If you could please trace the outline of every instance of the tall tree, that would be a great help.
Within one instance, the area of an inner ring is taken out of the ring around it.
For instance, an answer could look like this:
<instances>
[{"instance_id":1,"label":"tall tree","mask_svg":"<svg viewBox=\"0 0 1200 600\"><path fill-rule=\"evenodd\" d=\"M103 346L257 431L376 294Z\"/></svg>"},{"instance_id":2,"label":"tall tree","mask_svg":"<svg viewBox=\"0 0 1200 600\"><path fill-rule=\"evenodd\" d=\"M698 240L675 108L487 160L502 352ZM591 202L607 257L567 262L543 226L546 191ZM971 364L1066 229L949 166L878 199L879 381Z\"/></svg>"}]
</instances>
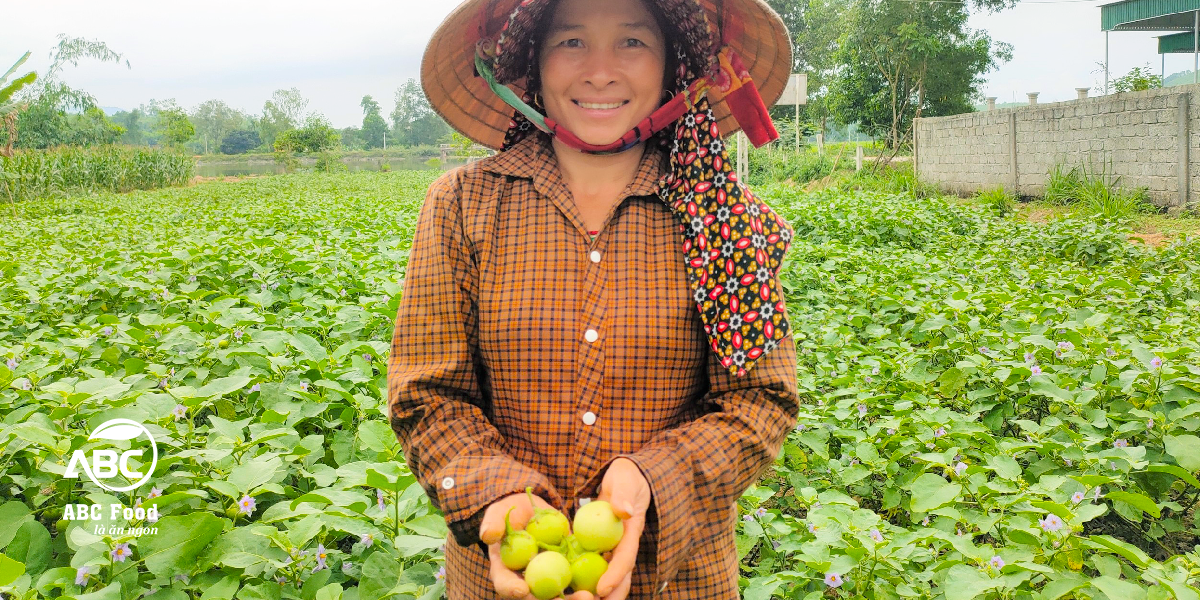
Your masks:
<instances>
[{"instance_id":1,"label":"tall tree","mask_svg":"<svg viewBox=\"0 0 1200 600\"><path fill-rule=\"evenodd\" d=\"M195 133L195 129L186 112L178 107L171 107L157 111L157 130L164 145L174 148L180 148L182 144L192 138Z\"/></svg>"},{"instance_id":2,"label":"tall tree","mask_svg":"<svg viewBox=\"0 0 1200 600\"><path fill-rule=\"evenodd\" d=\"M364 112L363 125L359 134L366 149L383 147L384 143L384 136L387 131L387 124L381 115L380 105L369 95L365 95L361 100L360 105Z\"/></svg>"},{"instance_id":3,"label":"tall tree","mask_svg":"<svg viewBox=\"0 0 1200 600\"><path fill-rule=\"evenodd\" d=\"M768 4L781 16L792 36L794 65L792 72L805 74L807 78L807 102L802 111L804 117L817 123L823 131L830 114L828 102L829 85L836 73L837 65L835 57L838 47L838 39L843 29L847 4L844 0L767 0ZM779 117L791 117L795 112L775 110Z\"/></svg>"},{"instance_id":4,"label":"tall tree","mask_svg":"<svg viewBox=\"0 0 1200 600\"><path fill-rule=\"evenodd\" d=\"M1011 59L1011 45L994 41L984 32L967 29L969 3L965 2L916 2L909 0L851 0L846 29L839 41L836 57L841 66L831 88L830 106L832 113L845 123L859 122L862 130L870 135L885 135L890 148L897 149L910 140L913 118L970 112L984 81L983 75L1002 62ZM1016 0L973 0L978 9L995 11L1014 5Z\"/></svg>"},{"instance_id":5,"label":"tall tree","mask_svg":"<svg viewBox=\"0 0 1200 600\"><path fill-rule=\"evenodd\" d=\"M230 107L222 100L214 99L199 104L192 112L190 118L195 127L197 141L203 141L198 149L203 149L207 144L207 152L216 152L224 138L228 133L243 126L246 121L246 114Z\"/></svg>"},{"instance_id":6,"label":"tall tree","mask_svg":"<svg viewBox=\"0 0 1200 600\"><path fill-rule=\"evenodd\" d=\"M410 78L405 84L396 90L395 96L396 104L391 114L392 123L396 138L401 143L408 145L435 144L450 133L450 127L434 112L418 82Z\"/></svg>"},{"instance_id":7,"label":"tall tree","mask_svg":"<svg viewBox=\"0 0 1200 600\"><path fill-rule=\"evenodd\" d=\"M256 119L256 125L261 139L269 147L273 147L278 136L284 132L300 126L304 119L304 113L309 101L302 96L297 88L286 90L281 89L274 92L271 99L265 102L261 118Z\"/></svg>"}]
</instances>

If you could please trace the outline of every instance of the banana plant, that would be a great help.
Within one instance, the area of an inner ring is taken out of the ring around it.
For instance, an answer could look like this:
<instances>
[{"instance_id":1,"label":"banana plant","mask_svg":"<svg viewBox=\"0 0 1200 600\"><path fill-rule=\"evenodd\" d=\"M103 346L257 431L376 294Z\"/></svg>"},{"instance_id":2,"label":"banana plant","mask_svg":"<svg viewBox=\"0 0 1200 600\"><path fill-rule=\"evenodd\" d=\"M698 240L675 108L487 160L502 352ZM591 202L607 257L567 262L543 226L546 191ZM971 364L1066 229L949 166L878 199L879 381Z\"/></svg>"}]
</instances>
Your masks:
<instances>
[{"instance_id":1,"label":"banana plant","mask_svg":"<svg viewBox=\"0 0 1200 600\"><path fill-rule=\"evenodd\" d=\"M31 71L17 78L9 84L8 79L29 57L32 52L26 52L0 79L0 125L6 126L9 134L7 144L0 148L0 155L11 156L12 147L16 134L16 117L18 110L18 104L13 98L17 91L36 80L37 76L36 72Z\"/></svg>"}]
</instances>

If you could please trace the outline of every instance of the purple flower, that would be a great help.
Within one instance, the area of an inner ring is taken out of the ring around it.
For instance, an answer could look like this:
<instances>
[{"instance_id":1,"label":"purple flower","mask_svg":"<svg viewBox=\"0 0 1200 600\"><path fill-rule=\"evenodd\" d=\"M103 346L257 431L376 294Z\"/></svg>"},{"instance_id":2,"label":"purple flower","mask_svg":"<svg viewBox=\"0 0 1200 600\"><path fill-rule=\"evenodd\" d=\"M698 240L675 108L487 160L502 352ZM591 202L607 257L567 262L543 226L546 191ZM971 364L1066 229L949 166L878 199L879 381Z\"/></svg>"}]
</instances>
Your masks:
<instances>
[{"instance_id":1,"label":"purple flower","mask_svg":"<svg viewBox=\"0 0 1200 600\"><path fill-rule=\"evenodd\" d=\"M1163 363L1162 359L1156 356L1150 361L1150 365L1152 369L1156 370L1160 368Z\"/></svg>"},{"instance_id":2,"label":"purple flower","mask_svg":"<svg viewBox=\"0 0 1200 600\"><path fill-rule=\"evenodd\" d=\"M946 431L944 427L939 426L934 432L934 434L935 438L940 437L946 435Z\"/></svg>"},{"instance_id":3,"label":"purple flower","mask_svg":"<svg viewBox=\"0 0 1200 600\"><path fill-rule=\"evenodd\" d=\"M319 543L316 552L317 563L313 570L315 572L328 568L326 563L328 555L327 551L323 544Z\"/></svg>"},{"instance_id":4,"label":"purple flower","mask_svg":"<svg viewBox=\"0 0 1200 600\"><path fill-rule=\"evenodd\" d=\"M1045 518L1039 520L1039 524L1046 532L1054 532L1060 530L1064 524L1061 518L1053 514L1047 514Z\"/></svg>"},{"instance_id":5,"label":"purple flower","mask_svg":"<svg viewBox=\"0 0 1200 600\"><path fill-rule=\"evenodd\" d=\"M890 435L895 435L896 431L894 428L888 428L886 432Z\"/></svg>"},{"instance_id":6,"label":"purple flower","mask_svg":"<svg viewBox=\"0 0 1200 600\"><path fill-rule=\"evenodd\" d=\"M810 522L807 526L808 531L811 533L815 534L817 529L816 525Z\"/></svg>"},{"instance_id":7,"label":"purple flower","mask_svg":"<svg viewBox=\"0 0 1200 600\"><path fill-rule=\"evenodd\" d=\"M157 386L158 389L165 389L168 387L169 381L168 383L168 378L164 377L159 382Z\"/></svg>"},{"instance_id":8,"label":"purple flower","mask_svg":"<svg viewBox=\"0 0 1200 600\"><path fill-rule=\"evenodd\" d=\"M18 364L17 360L13 358L7 358L6 365L8 369L12 370L16 368Z\"/></svg>"},{"instance_id":9,"label":"purple flower","mask_svg":"<svg viewBox=\"0 0 1200 600\"><path fill-rule=\"evenodd\" d=\"M871 539L878 543L883 543L884 539L883 535L878 528L873 528L868 532Z\"/></svg>"},{"instance_id":10,"label":"purple flower","mask_svg":"<svg viewBox=\"0 0 1200 600\"><path fill-rule=\"evenodd\" d=\"M89 575L90 567L85 565L78 568L76 573L75 584L79 586L85 585L88 579Z\"/></svg>"},{"instance_id":11,"label":"purple flower","mask_svg":"<svg viewBox=\"0 0 1200 600\"><path fill-rule=\"evenodd\" d=\"M177 404L177 406L171 411L176 421L183 419L186 415L187 411L187 407L181 404Z\"/></svg>"},{"instance_id":12,"label":"purple flower","mask_svg":"<svg viewBox=\"0 0 1200 600\"><path fill-rule=\"evenodd\" d=\"M1084 491L1077 491L1071 495L1071 499L1072 503L1077 504L1083 501L1085 497Z\"/></svg>"},{"instance_id":13,"label":"purple flower","mask_svg":"<svg viewBox=\"0 0 1200 600\"><path fill-rule=\"evenodd\" d=\"M1001 557L997 555L992 557L989 561L990 566L998 570L1003 568L1005 565L1005 561Z\"/></svg>"},{"instance_id":14,"label":"purple flower","mask_svg":"<svg viewBox=\"0 0 1200 600\"><path fill-rule=\"evenodd\" d=\"M1112 357L1116 356L1117 352L1112 348L1108 346L1105 350L1107 356Z\"/></svg>"},{"instance_id":15,"label":"purple flower","mask_svg":"<svg viewBox=\"0 0 1200 600\"><path fill-rule=\"evenodd\" d=\"M244 495L242 499L239 500L238 504L239 512L242 514L249 515L254 512L256 505L256 500L248 495Z\"/></svg>"},{"instance_id":16,"label":"purple flower","mask_svg":"<svg viewBox=\"0 0 1200 600\"><path fill-rule=\"evenodd\" d=\"M365 547L370 547L373 545L374 541L373 535L369 533L365 534L362 534L360 538L360 543Z\"/></svg>"},{"instance_id":17,"label":"purple flower","mask_svg":"<svg viewBox=\"0 0 1200 600\"><path fill-rule=\"evenodd\" d=\"M244 333L242 330L235 330L233 334L233 335L236 340L240 340L242 337Z\"/></svg>"},{"instance_id":18,"label":"purple flower","mask_svg":"<svg viewBox=\"0 0 1200 600\"><path fill-rule=\"evenodd\" d=\"M1114 448L1128 448L1128 441L1124 439L1118 439L1113 442Z\"/></svg>"},{"instance_id":19,"label":"purple flower","mask_svg":"<svg viewBox=\"0 0 1200 600\"><path fill-rule=\"evenodd\" d=\"M1041 375L1043 371L1042 370L1039 366L1035 364L1031 368L1031 377L1033 376L1037 376Z\"/></svg>"},{"instance_id":20,"label":"purple flower","mask_svg":"<svg viewBox=\"0 0 1200 600\"><path fill-rule=\"evenodd\" d=\"M979 350L980 353L985 355L989 355L990 351L988 347L980 347Z\"/></svg>"},{"instance_id":21,"label":"purple flower","mask_svg":"<svg viewBox=\"0 0 1200 600\"><path fill-rule=\"evenodd\" d=\"M764 518L768 513L767 509L762 507L758 507L755 511L755 516L759 518Z\"/></svg>"},{"instance_id":22,"label":"purple flower","mask_svg":"<svg viewBox=\"0 0 1200 600\"><path fill-rule=\"evenodd\" d=\"M445 580L446 574L445 566L441 566L435 575L435 579L440 581Z\"/></svg>"},{"instance_id":23,"label":"purple flower","mask_svg":"<svg viewBox=\"0 0 1200 600\"><path fill-rule=\"evenodd\" d=\"M806 425L802 423L801 423L796 426L795 430L799 432L803 432L807 429Z\"/></svg>"},{"instance_id":24,"label":"purple flower","mask_svg":"<svg viewBox=\"0 0 1200 600\"><path fill-rule=\"evenodd\" d=\"M872 370L872 375L878 375L880 371L879 367L877 366L875 366Z\"/></svg>"},{"instance_id":25,"label":"purple flower","mask_svg":"<svg viewBox=\"0 0 1200 600\"><path fill-rule=\"evenodd\" d=\"M827 586L831 588L836 588L842 585L843 579L841 575L837 573L831 572L827 572L824 577L824 581Z\"/></svg>"},{"instance_id":26,"label":"purple flower","mask_svg":"<svg viewBox=\"0 0 1200 600\"><path fill-rule=\"evenodd\" d=\"M860 417L865 417L868 411L867 405L863 404L858 404L857 409Z\"/></svg>"},{"instance_id":27,"label":"purple flower","mask_svg":"<svg viewBox=\"0 0 1200 600\"><path fill-rule=\"evenodd\" d=\"M197 279L198 278L194 275L191 275L188 280L190 282L195 282Z\"/></svg>"},{"instance_id":28,"label":"purple flower","mask_svg":"<svg viewBox=\"0 0 1200 600\"><path fill-rule=\"evenodd\" d=\"M772 540L772 543L773 549L777 550L780 548L781 544L780 542L776 540Z\"/></svg>"},{"instance_id":29,"label":"purple flower","mask_svg":"<svg viewBox=\"0 0 1200 600\"><path fill-rule=\"evenodd\" d=\"M1096 486L1098 487L1094 488L1093 499L1097 501L1101 498L1102 493L1102 489L1100 486Z\"/></svg>"},{"instance_id":30,"label":"purple flower","mask_svg":"<svg viewBox=\"0 0 1200 600\"><path fill-rule=\"evenodd\" d=\"M20 388L25 391L30 391L32 388L32 382L28 379L20 379Z\"/></svg>"},{"instance_id":31,"label":"purple flower","mask_svg":"<svg viewBox=\"0 0 1200 600\"><path fill-rule=\"evenodd\" d=\"M259 392L260 390L260 384L256 383L250 387L250 392Z\"/></svg>"},{"instance_id":32,"label":"purple flower","mask_svg":"<svg viewBox=\"0 0 1200 600\"><path fill-rule=\"evenodd\" d=\"M133 554L128 543L120 543L115 545L113 549L110 552L111 559L115 562L123 562Z\"/></svg>"},{"instance_id":33,"label":"purple flower","mask_svg":"<svg viewBox=\"0 0 1200 600\"><path fill-rule=\"evenodd\" d=\"M1032 364L1036 363L1036 358L1034 352L1024 352L1024 359L1027 364Z\"/></svg>"},{"instance_id":34,"label":"purple flower","mask_svg":"<svg viewBox=\"0 0 1200 600\"><path fill-rule=\"evenodd\" d=\"M382 490L377 489L377 505L381 511L385 510L384 494Z\"/></svg>"},{"instance_id":35,"label":"purple flower","mask_svg":"<svg viewBox=\"0 0 1200 600\"><path fill-rule=\"evenodd\" d=\"M743 521L748 522L746 523L752 522L754 518L752 514L746 513L748 514L743 515Z\"/></svg>"},{"instance_id":36,"label":"purple flower","mask_svg":"<svg viewBox=\"0 0 1200 600\"><path fill-rule=\"evenodd\" d=\"M1064 353L1069 352L1074 350L1074 346L1071 342L1067 341L1059 342L1057 346L1059 350L1063 351Z\"/></svg>"},{"instance_id":37,"label":"purple flower","mask_svg":"<svg viewBox=\"0 0 1200 600\"><path fill-rule=\"evenodd\" d=\"M962 475L969 466L964 462L959 462L954 465L954 469L956 476L961 477Z\"/></svg>"},{"instance_id":38,"label":"purple flower","mask_svg":"<svg viewBox=\"0 0 1200 600\"><path fill-rule=\"evenodd\" d=\"M369 362L373 361L373 356L369 353L365 353L361 356L365 361Z\"/></svg>"},{"instance_id":39,"label":"purple flower","mask_svg":"<svg viewBox=\"0 0 1200 600\"><path fill-rule=\"evenodd\" d=\"M341 566L341 570L345 573L349 573L353 567L353 563L350 561L344 561Z\"/></svg>"},{"instance_id":40,"label":"purple flower","mask_svg":"<svg viewBox=\"0 0 1200 600\"><path fill-rule=\"evenodd\" d=\"M922 525L926 527L930 525L930 520L929 516L925 516L922 521Z\"/></svg>"},{"instance_id":41,"label":"purple flower","mask_svg":"<svg viewBox=\"0 0 1200 600\"><path fill-rule=\"evenodd\" d=\"M111 326L107 326L102 329L102 334L106 336L111 336L113 332L113 328Z\"/></svg>"},{"instance_id":42,"label":"purple flower","mask_svg":"<svg viewBox=\"0 0 1200 600\"><path fill-rule=\"evenodd\" d=\"M1152 430L1154 427L1154 419L1152 418L1147 420L1147 422L1146 426L1147 430Z\"/></svg>"},{"instance_id":43,"label":"purple flower","mask_svg":"<svg viewBox=\"0 0 1200 600\"><path fill-rule=\"evenodd\" d=\"M153 486L146 499L151 499L163 496L163 490Z\"/></svg>"},{"instance_id":44,"label":"purple flower","mask_svg":"<svg viewBox=\"0 0 1200 600\"><path fill-rule=\"evenodd\" d=\"M309 385L307 381L301 381L300 386L301 390L307 392L308 390Z\"/></svg>"}]
</instances>

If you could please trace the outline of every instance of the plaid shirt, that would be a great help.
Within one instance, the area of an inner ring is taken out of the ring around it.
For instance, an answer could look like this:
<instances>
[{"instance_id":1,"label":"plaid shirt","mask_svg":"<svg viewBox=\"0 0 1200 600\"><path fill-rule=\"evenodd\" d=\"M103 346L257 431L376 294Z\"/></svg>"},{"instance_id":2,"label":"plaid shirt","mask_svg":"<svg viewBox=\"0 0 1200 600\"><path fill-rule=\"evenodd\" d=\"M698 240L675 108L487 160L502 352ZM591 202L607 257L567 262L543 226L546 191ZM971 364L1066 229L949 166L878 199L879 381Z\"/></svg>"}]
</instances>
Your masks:
<instances>
[{"instance_id":1,"label":"plaid shirt","mask_svg":"<svg viewBox=\"0 0 1200 600\"><path fill-rule=\"evenodd\" d=\"M452 531L445 548L447 593L451 600L495 598L484 547L477 536L484 509L494 500L529 487L572 518L581 498L594 497L607 464L624 456L638 464L654 495L629 598L737 599L738 561L734 538L737 499L772 464L798 415L795 348L790 336L743 378L735 378L714 360L684 270L680 219L655 195L666 158L657 150L644 153L635 177L608 214L598 236L591 240L561 175L546 136L533 135L506 151L448 173L431 185L417 224L388 364L388 404L391 424L402 444L409 466Z\"/></svg>"}]
</instances>

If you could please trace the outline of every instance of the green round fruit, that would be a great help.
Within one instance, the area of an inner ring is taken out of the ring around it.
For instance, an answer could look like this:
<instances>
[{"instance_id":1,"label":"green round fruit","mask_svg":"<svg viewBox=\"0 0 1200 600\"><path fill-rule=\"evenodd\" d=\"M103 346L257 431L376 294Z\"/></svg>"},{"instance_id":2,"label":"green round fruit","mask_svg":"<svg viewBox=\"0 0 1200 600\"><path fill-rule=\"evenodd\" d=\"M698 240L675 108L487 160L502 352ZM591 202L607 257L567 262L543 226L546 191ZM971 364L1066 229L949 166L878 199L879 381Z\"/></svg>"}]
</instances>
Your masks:
<instances>
[{"instance_id":1,"label":"green round fruit","mask_svg":"<svg viewBox=\"0 0 1200 600\"><path fill-rule=\"evenodd\" d=\"M558 546L565 536L570 533L570 524L565 515L558 511L550 509L538 509L526 525L525 530L537 541L547 545Z\"/></svg>"},{"instance_id":2,"label":"green round fruit","mask_svg":"<svg viewBox=\"0 0 1200 600\"><path fill-rule=\"evenodd\" d=\"M595 500L581 507L576 513L573 526L574 534L585 550L596 552L606 552L616 547L624 533L624 526L622 520L615 515L610 504L605 501Z\"/></svg>"},{"instance_id":3,"label":"green round fruit","mask_svg":"<svg viewBox=\"0 0 1200 600\"><path fill-rule=\"evenodd\" d=\"M507 568L514 571L524 569L538 553L537 541L527 531L514 531L505 536L500 549L500 556L503 563Z\"/></svg>"},{"instance_id":4,"label":"green round fruit","mask_svg":"<svg viewBox=\"0 0 1200 600\"><path fill-rule=\"evenodd\" d=\"M576 591L586 590L596 595L596 587L601 576L607 571L608 563L596 552L586 552L571 563L571 571L572 575L571 584L572 589Z\"/></svg>"},{"instance_id":5,"label":"green round fruit","mask_svg":"<svg viewBox=\"0 0 1200 600\"><path fill-rule=\"evenodd\" d=\"M539 600L548 600L560 596L572 580L572 572L570 564L562 554L552 551L544 551L535 556L529 563L524 572L524 578L529 587L531 593Z\"/></svg>"},{"instance_id":6,"label":"green round fruit","mask_svg":"<svg viewBox=\"0 0 1200 600\"><path fill-rule=\"evenodd\" d=\"M226 348L229 346L229 342L227 339L223 339L218 342L218 347L221 348Z\"/></svg>"}]
</instances>

